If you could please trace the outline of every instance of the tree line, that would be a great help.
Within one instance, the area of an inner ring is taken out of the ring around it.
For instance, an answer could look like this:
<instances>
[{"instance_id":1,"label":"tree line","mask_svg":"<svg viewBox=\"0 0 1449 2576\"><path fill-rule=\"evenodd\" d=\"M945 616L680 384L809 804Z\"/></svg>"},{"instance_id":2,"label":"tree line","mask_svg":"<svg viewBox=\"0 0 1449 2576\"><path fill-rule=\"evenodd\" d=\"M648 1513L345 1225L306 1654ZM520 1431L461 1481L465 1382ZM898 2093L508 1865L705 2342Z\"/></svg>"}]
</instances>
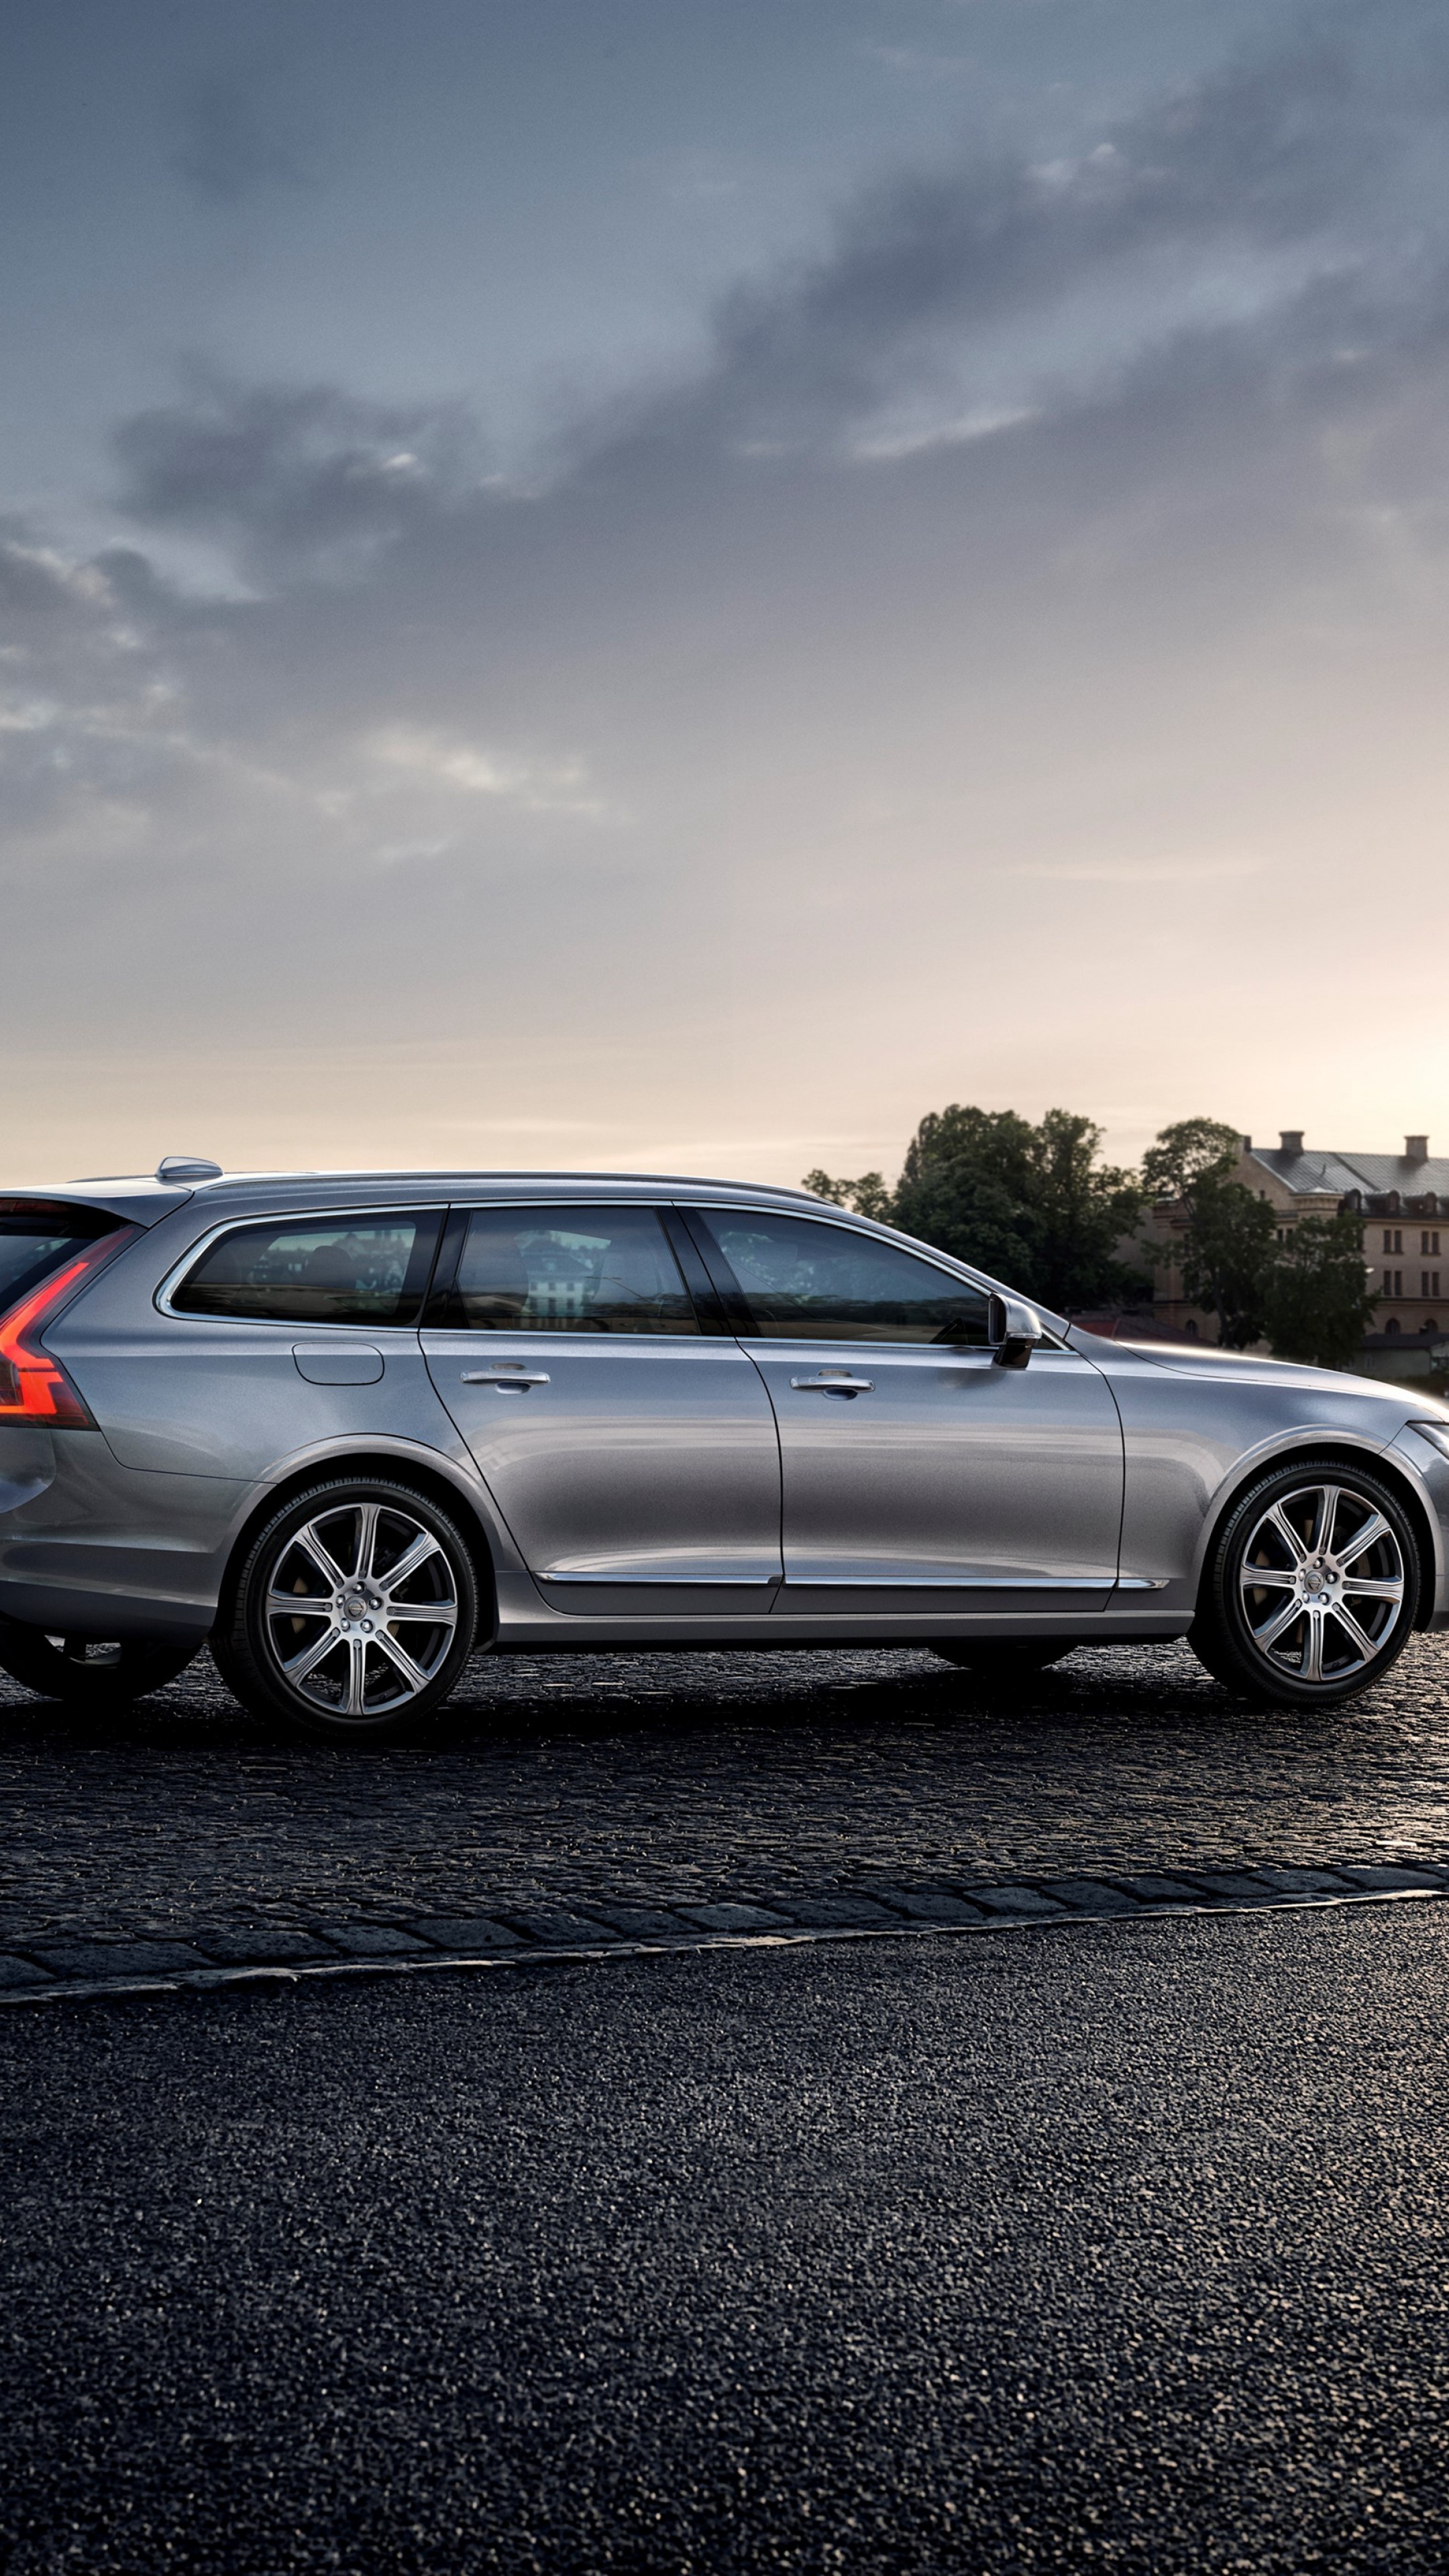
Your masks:
<instances>
[{"instance_id":1,"label":"tree line","mask_svg":"<svg viewBox=\"0 0 1449 2576\"><path fill-rule=\"evenodd\" d=\"M1217 1318L1217 1339L1239 1350L1266 1338L1276 1355L1339 1368L1351 1366L1374 1309L1364 1264L1361 1220L1348 1214L1297 1220L1279 1242L1279 1214L1235 1177L1241 1142L1238 1130L1203 1116L1164 1127L1135 1171L1100 1161L1101 1130L1087 1117L1052 1108L1037 1125L1015 1113L952 1104L921 1119L894 1189L875 1170L852 1180L812 1170L802 1185L830 1202L886 1222L1013 1285L1059 1313L1144 1302L1151 1297L1153 1272L1179 1267L1185 1298ZM1171 1237L1133 1238L1149 1207L1166 1204L1175 1212Z\"/></svg>"}]
</instances>

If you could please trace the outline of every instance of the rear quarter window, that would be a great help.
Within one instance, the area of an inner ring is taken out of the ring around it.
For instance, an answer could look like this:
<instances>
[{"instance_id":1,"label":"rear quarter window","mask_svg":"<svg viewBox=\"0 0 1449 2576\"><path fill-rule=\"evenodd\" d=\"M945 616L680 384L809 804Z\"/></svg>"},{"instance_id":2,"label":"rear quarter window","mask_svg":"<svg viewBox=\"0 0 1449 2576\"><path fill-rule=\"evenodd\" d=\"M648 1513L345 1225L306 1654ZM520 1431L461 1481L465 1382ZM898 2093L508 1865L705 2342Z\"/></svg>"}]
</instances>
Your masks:
<instances>
[{"instance_id":1,"label":"rear quarter window","mask_svg":"<svg viewBox=\"0 0 1449 2576\"><path fill-rule=\"evenodd\" d=\"M418 1320L434 1257L443 1210L397 1214L273 1219L232 1228L207 1248L165 1300L174 1313L212 1318L317 1325L412 1325Z\"/></svg>"}]
</instances>

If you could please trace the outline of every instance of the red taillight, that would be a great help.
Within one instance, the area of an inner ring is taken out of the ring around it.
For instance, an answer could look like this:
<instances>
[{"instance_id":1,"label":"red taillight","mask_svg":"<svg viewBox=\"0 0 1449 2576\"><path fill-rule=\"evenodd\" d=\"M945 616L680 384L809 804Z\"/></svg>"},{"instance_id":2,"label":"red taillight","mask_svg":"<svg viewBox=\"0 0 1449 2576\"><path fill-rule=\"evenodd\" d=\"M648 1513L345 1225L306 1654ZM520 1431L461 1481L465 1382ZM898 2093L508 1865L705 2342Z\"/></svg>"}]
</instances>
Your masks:
<instances>
[{"instance_id":1,"label":"red taillight","mask_svg":"<svg viewBox=\"0 0 1449 2576\"><path fill-rule=\"evenodd\" d=\"M137 1230L127 1226L101 1238L37 1288L0 1319L0 1422L22 1422L49 1427L93 1427L86 1406L57 1360L41 1347L41 1335L59 1307L84 1279L108 1261Z\"/></svg>"}]
</instances>

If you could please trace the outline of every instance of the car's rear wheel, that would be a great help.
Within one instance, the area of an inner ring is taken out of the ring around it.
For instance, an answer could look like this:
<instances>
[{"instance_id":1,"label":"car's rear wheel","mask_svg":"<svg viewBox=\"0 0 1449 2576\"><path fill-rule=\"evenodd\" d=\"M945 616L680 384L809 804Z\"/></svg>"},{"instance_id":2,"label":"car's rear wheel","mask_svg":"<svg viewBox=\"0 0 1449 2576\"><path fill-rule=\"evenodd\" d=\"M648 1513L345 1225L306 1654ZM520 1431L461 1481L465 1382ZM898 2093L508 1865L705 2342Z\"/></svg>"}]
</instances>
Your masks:
<instances>
[{"instance_id":1,"label":"car's rear wheel","mask_svg":"<svg viewBox=\"0 0 1449 2576\"><path fill-rule=\"evenodd\" d=\"M473 1646L477 1622L477 1582L468 1543L448 1513L410 1487L384 1479L321 1482L282 1507L257 1534L240 1571L214 1642L223 1676L255 1715L277 1717L325 1737L373 1741L414 1733L448 1696Z\"/></svg>"},{"instance_id":2,"label":"car's rear wheel","mask_svg":"<svg viewBox=\"0 0 1449 2576\"><path fill-rule=\"evenodd\" d=\"M932 1650L947 1661L971 1673L981 1681L1001 1685L1024 1685L1037 1673L1062 1660L1073 1651L1073 1643L1028 1641L1002 1641L991 1643L938 1644Z\"/></svg>"},{"instance_id":3,"label":"car's rear wheel","mask_svg":"<svg viewBox=\"0 0 1449 2576\"><path fill-rule=\"evenodd\" d=\"M106 1641L41 1630L7 1620L0 1623L0 1668L35 1694L84 1710L102 1711L119 1707L167 1685L189 1665L199 1650L198 1644L145 1638Z\"/></svg>"},{"instance_id":4,"label":"car's rear wheel","mask_svg":"<svg viewBox=\"0 0 1449 2576\"><path fill-rule=\"evenodd\" d=\"M1257 1480L1228 1514L1211 1552L1189 1641L1208 1670L1230 1688L1280 1706L1316 1706L1344 1700L1379 1680L1399 1655L1415 1623L1422 1579L1418 1548L1407 1514L1392 1488L1370 1471L1347 1460L1276 1469Z\"/></svg>"}]
</instances>

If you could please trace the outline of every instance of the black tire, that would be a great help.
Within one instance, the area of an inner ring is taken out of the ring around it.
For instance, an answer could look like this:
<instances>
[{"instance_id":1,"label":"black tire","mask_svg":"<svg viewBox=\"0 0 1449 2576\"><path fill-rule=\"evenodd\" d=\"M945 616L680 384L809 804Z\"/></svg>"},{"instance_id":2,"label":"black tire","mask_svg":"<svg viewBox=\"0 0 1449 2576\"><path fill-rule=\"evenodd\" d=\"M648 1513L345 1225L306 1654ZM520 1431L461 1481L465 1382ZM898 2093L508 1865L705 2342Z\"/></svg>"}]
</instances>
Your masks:
<instances>
[{"instance_id":1,"label":"black tire","mask_svg":"<svg viewBox=\"0 0 1449 2576\"><path fill-rule=\"evenodd\" d=\"M1393 1665L1415 1625L1423 1578L1418 1545L1407 1513L1391 1486L1353 1459L1313 1459L1274 1469L1256 1479L1227 1514L1210 1551L1189 1642L1209 1673L1234 1692L1268 1706L1307 1707L1334 1705L1372 1686Z\"/></svg>"},{"instance_id":2,"label":"black tire","mask_svg":"<svg viewBox=\"0 0 1449 2576\"><path fill-rule=\"evenodd\" d=\"M933 1651L948 1662L975 1675L979 1680L1005 1686L1026 1684L1037 1673L1061 1661L1072 1652L1075 1642L1002 1641L990 1643L935 1644Z\"/></svg>"},{"instance_id":3,"label":"black tire","mask_svg":"<svg viewBox=\"0 0 1449 2576\"><path fill-rule=\"evenodd\" d=\"M318 1482L280 1508L254 1537L224 1606L212 1647L224 1679L251 1712L329 1739L364 1742L399 1739L417 1733L448 1697L472 1649L477 1629L478 1589L472 1555L459 1526L443 1508L400 1480L338 1478ZM309 1608L279 1612L276 1603L296 1597Z\"/></svg>"},{"instance_id":4,"label":"black tire","mask_svg":"<svg viewBox=\"0 0 1449 2576\"><path fill-rule=\"evenodd\" d=\"M7 1620L0 1622L0 1666L16 1681L41 1696L79 1709L99 1712L119 1708L168 1684L190 1664L200 1650L199 1643L183 1644L173 1640L141 1639L99 1641L47 1632Z\"/></svg>"}]
</instances>

